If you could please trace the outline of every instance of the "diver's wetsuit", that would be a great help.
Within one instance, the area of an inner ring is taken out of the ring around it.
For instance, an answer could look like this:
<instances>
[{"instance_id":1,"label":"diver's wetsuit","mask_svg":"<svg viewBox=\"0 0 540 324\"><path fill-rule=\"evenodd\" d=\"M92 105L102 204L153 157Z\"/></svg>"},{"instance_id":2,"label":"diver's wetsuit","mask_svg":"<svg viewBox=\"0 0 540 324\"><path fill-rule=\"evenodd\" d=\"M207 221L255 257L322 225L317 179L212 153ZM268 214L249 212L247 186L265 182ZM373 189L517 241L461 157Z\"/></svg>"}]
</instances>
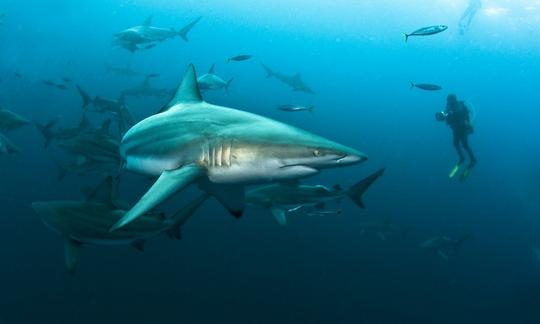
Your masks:
<instances>
[{"instance_id":1,"label":"diver's wetsuit","mask_svg":"<svg viewBox=\"0 0 540 324\"><path fill-rule=\"evenodd\" d=\"M459 159L458 165L465 161L465 157L462 151L461 146L465 149L469 156L471 165L476 164L476 159L468 143L468 135L472 133L473 129L470 120L470 112L462 101L457 101L456 105L448 106L445 111L447 115L446 118L446 123L453 129L453 143L459 155L460 161Z\"/></svg>"}]
</instances>

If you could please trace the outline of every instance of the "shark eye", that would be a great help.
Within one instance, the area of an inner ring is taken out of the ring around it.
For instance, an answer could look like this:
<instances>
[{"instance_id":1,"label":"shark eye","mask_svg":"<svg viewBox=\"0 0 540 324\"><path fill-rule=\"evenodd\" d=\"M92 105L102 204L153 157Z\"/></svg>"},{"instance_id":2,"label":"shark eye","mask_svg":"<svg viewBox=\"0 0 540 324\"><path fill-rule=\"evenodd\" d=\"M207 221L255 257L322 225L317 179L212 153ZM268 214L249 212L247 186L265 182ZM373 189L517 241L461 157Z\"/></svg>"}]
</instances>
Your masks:
<instances>
[{"instance_id":1,"label":"shark eye","mask_svg":"<svg viewBox=\"0 0 540 324\"><path fill-rule=\"evenodd\" d=\"M313 152L313 154L316 158L317 157L321 155L321 152L318 150L316 148Z\"/></svg>"}]
</instances>

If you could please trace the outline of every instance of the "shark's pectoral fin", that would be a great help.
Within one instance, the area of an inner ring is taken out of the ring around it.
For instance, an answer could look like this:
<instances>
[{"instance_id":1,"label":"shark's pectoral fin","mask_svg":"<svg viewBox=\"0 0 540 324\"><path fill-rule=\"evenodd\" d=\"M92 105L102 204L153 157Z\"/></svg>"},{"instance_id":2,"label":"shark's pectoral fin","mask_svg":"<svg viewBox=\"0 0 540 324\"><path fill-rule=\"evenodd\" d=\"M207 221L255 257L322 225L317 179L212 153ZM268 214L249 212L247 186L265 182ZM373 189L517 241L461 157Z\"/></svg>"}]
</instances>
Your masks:
<instances>
[{"instance_id":1,"label":"shark's pectoral fin","mask_svg":"<svg viewBox=\"0 0 540 324\"><path fill-rule=\"evenodd\" d=\"M213 196L235 217L238 218L242 216L245 204L245 189L243 185L234 185L226 184L228 185L216 184L211 182L205 179L199 182L199 188L204 191Z\"/></svg>"},{"instance_id":2,"label":"shark's pectoral fin","mask_svg":"<svg viewBox=\"0 0 540 324\"><path fill-rule=\"evenodd\" d=\"M145 243L146 243L145 240L141 239L140 239L133 241L131 244L132 247L136 249L136 250L140 252L144 251Z\"/></svg>"},{"instance_id":3,"label":"shark's pectoral fin","mask_svg":"<svg viewBox=\"0 0 540 324\"><path fill-rule=\"evenodd\" d=\"M273 205L270 209L271 212L274 217L278 223L279 225L283 226L287 225L286 210L282 208L274 206Z\"/></svg>"},{"instance_id":4,"label":"shark's pectoral fin","mask_svg":"<svg viewBox=\"0 0 540 324\"><path fill-rule=\"evenodd\" d=\"M127 224L148 212L155 207L169 198L174 194L192 183L198 178L204 174L202 169L197 164L189 164L179 169L163 172L156 182L154 184L143 196L132 209L125 214L111 229L111 232Z\"/></svg>"},{"instance_id":5,"label":"shark's pectoral fin","mask_svg":"<svg viewBox=\"0 0 540 324\"><path fill-rule=\"evenodd\" d=\"M83 244L79 242L70 238L66 238L64 245L64 254L65 266L68 272L72 273L76 271L78 267L79 259L79 252L81 245Z\"/></svg>"}]
</instances>

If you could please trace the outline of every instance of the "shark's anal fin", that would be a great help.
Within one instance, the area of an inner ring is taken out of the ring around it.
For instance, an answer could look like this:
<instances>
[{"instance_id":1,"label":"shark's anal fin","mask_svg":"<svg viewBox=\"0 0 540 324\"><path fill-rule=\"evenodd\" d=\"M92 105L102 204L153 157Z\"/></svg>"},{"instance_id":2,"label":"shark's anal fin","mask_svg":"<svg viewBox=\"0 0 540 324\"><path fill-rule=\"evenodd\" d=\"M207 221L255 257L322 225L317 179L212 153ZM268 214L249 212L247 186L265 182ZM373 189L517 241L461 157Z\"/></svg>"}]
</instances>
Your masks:
<instances>
[{"instance_id":1,"label":"shark's anal fin","mask_svg":"<svg viewBox=\"0 0 540 324\"><path fill-rule=\"evenodd\" d=\"M82 243L70 238L66 238L64 244L64 253L65 267L69 273L73 273L77 270L79 262L79 251Z\"/></svg>"},{"instance_id":2,"label":"shark's anal fin","mask_svg":"<svg viewBox=\"0 0 540 324\"><path fill-rule=\"evenodd\" d=\"M270 209L271 212L274 217L278 223L279 225L283 226L287 225L286 210L282 208L276 206L272 206Z\"/></svg>"},{"instance_id":3,"label":"shark's anal fin","mask_svg":"<svg viewBox=\"0 0 540 324\"><path fill-rule=\"evenodd\" d=\"M197 164L189 164L178 169L164 172L161 175L151 188L146 192L133 208L129 211L112 227L110 231L113 231L129 223L148 212L155 207L167 199L193 182L204 173L202 170Z\"/></svg>"},{"instance_id":4,"label":"shark's anal fin","mask_svg":"<svg viewBox=\"0 0 540 324\"><path fill-rule=\"evenodd\" d=\"M234 217L239 218L242 216L245 204L245 190L244 186L240 185L224 185L212 183L207 180L203 180L199 182L199 188L204 191L213 196L231 213Z\"/></svg>"}]
</instances>

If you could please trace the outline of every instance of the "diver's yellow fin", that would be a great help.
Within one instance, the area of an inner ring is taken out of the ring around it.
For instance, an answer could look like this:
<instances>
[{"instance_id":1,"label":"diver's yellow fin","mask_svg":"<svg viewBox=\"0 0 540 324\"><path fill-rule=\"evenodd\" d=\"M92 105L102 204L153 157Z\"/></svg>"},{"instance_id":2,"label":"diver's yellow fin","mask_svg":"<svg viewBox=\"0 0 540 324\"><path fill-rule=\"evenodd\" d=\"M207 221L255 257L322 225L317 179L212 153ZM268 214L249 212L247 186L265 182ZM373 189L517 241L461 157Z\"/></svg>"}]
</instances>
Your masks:
<instances>
[{"instance_id":1,"label":"diver's yellow fin","mask_svg":"<svg viewBox=\"0 0 540 324\"><path fill-rule=\"evenodd\" d=\"M455 165L450 172L448 176L450 177L448 178L452 178L455 177L455 176L458 172L460 168L460 163L459 163Z\"/></svg>"}]
</instances>

